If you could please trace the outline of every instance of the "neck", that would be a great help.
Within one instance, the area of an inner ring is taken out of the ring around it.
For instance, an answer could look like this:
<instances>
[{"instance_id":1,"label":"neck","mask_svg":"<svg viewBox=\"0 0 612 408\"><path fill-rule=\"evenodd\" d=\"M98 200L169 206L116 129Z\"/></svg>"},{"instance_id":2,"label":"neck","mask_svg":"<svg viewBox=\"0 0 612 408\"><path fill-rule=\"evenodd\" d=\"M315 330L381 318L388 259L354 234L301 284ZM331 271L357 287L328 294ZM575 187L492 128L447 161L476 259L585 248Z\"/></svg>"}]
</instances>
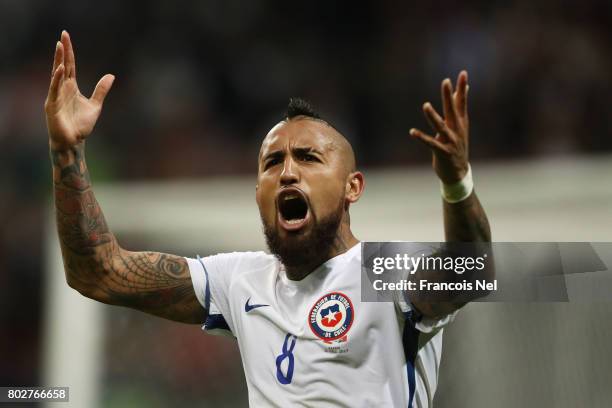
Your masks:
<instances>
[{"instance_id":1,"label":"neck","mask_svg":"<svg viewBox=\"0 0 612 408\"><path fill-rule=\"evenodd\" d=\"M289 279L298 281L303 279L328 260L344 253L359 242L355 236L352 233L348 224L343 222L340 227L334 240L328 251L317 258L313 258L313 260L306 265L290 266L285 266L286 274Z\"/></svg>"}]
</instances>

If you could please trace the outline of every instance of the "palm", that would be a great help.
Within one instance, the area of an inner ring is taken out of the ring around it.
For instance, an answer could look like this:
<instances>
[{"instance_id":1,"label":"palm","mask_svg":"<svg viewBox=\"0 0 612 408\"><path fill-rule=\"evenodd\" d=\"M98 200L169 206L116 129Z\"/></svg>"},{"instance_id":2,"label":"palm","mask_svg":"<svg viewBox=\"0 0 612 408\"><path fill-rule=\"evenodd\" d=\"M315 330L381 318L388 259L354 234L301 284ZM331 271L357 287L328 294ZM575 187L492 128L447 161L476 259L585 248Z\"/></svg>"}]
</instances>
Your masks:
<instances>
[{"instance_id":1,"label":"palm","mask_svg":"<svg viewBox=\"0 0 612 408\"><path fill-rule=\"evenodd\" d=\"M49 135L52 146L59 148L64 148L72 146L80 142L91 133L100 114L103 101L114 79L112 75L105 75L99 82L91 98L87 98L80 93L76 80L76 72L72 47L68 34L64 32L61 39L56 48L53 71L53 76L45 106Z\"/></svg>"},{"instance_id":2,"label":"palm","mask_svg":"<svg viewBox=\"0 0 612 408\"><path fill-rule=\"evenodd\" d=\"M48 111L48 121L49 131L52 138L61 139L55 141L60 142L62 138L67 143L71 145L84 138L91 133L100 113L101 109L86 98L81 94L74 79L65 80L59 92L58 99L54 105L52 110Z\"/></svg>"}]
</instances>

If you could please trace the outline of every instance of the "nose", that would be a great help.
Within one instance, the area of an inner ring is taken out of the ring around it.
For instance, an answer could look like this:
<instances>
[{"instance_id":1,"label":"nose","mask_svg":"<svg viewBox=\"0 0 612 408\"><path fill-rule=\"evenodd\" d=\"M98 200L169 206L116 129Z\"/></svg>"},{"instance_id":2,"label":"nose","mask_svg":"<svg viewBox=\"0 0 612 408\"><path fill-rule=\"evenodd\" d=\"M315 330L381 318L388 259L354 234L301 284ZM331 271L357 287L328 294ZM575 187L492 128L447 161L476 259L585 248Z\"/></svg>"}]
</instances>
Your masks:
<instances>
[{"instance_id":1,"label":"nose","mask_svg":"<svg viewBox=\"0 0 612 408\"><path fill-rule=\"evenodd\" d=\"M291 157L287 157L284 162L282 172L280 176L280 181L281 185L288 185L295 184L299 182L299 171L298 167Z\"/></svg>"}]
</instances>

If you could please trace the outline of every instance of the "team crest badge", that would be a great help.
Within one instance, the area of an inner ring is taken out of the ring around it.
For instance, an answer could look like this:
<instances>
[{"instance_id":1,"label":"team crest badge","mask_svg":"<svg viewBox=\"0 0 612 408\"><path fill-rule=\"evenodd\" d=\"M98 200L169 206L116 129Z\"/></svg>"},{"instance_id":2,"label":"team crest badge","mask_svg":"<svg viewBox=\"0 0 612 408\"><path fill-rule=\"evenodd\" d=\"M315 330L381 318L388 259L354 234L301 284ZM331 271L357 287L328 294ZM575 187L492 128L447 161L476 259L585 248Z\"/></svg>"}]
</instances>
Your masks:
<instances>
[{"instance_id":1,"label":"team crest badge","mask_svg":"<svg viewBox=\"0 0 612 408\"><path fill-rule=\"evenodd\" d=\"M323 296L315 302L309 313L309 325L313 333L327 344L342 343L347 341L347 335L352 325L354 318L354 309L351 301L345 294L338 292L332 292ZM339 351L329 350L333 352L341 352Z\"/></svg>"}]
</instances>

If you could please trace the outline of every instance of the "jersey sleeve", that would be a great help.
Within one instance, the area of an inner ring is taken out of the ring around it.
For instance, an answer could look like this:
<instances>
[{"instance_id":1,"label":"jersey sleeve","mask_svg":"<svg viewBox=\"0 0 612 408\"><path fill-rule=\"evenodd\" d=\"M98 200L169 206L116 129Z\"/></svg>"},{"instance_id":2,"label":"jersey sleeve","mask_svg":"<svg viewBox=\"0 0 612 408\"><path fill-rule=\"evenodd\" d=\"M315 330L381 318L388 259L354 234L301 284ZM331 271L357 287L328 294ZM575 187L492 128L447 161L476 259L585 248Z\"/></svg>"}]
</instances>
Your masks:
<instances>
[{"instance_id":1,"label":"jersey sleeve","mask_svg":"<svg viewBox=\"0 0 612 408\"><path fill-rule=\"evenodd\" d=\"M410 302L404 299L397 300L397 305L402 313L407 323L411 324L419 331L423 333L433 333L443 328L452 322L455 318L459 310L456 310L451 313L438 318L432 318L420 315Z\"/></svg>"},{"instance_id":2,"label":"jersey sleeve","mask_svg":"<svg viewBox=\"0 0 612 408\"><path fill-rule=\"evenodd\" d=\"M186 258L189 268L195 293L199 302L207 312L207 317L202 328L211 334L232 335L236 332L232 316L232 304L230 296L232 286L240 274L258 267L262 260L268 260L269 256L262 252L232 252L213 255L202 258Z\"/></svg>"}]
</instances>

